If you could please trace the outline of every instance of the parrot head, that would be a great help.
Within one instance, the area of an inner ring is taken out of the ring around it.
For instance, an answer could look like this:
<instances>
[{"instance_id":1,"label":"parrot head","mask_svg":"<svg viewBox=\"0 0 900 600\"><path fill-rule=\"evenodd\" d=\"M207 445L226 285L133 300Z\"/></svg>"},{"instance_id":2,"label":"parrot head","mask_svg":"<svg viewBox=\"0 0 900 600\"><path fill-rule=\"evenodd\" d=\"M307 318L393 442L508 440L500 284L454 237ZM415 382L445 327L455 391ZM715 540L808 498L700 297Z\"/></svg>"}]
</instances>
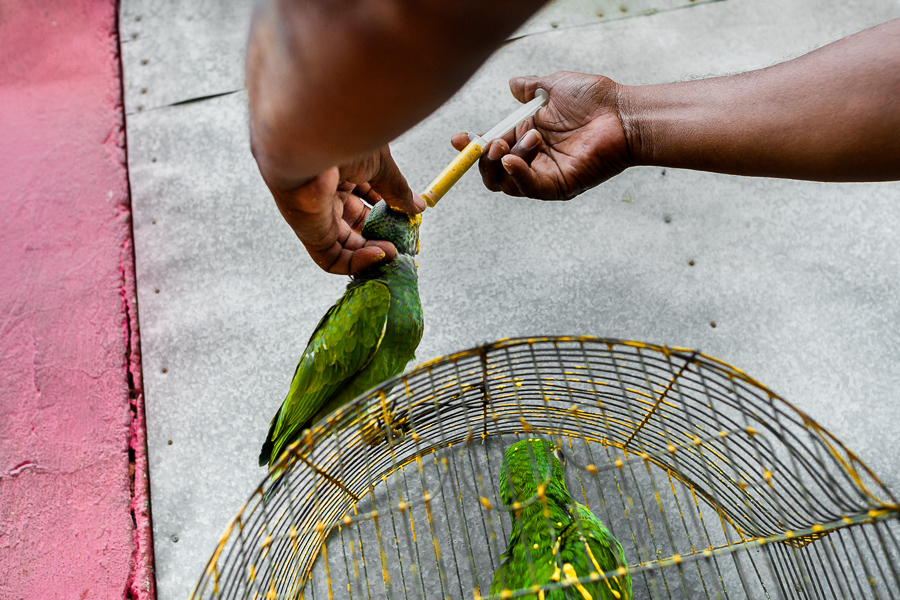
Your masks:
<instances>
[{"instance_id":1,"label":"parrot head","mask_svg":"<svg viewBox=\"0 0 900 600\"><path fill-rule=\"evenodd\" d=\"M400 253L410 255L417 255L419 248L419 228L421 221L421 214L411 215L391 209L383 199L371 209L366 219L361 232L364 237L370 240L383 240L392 242Z\"/></svg>"},{"instance_id":2,"label":"parrot head","mask_svg":"<svg viewBox=\"0 0 900 600\"><path fill-rule=\"evenodd\" d=\"M537 495L539 486L543 486L547 495L557 497L564 500L568 497L564 476L565 457L558 446L551 441L538 438L531 438L517 442L506 449L501 468L500 481L500 499L506 506L518 502L523 503Z\"/></svg>"}]
</instances>

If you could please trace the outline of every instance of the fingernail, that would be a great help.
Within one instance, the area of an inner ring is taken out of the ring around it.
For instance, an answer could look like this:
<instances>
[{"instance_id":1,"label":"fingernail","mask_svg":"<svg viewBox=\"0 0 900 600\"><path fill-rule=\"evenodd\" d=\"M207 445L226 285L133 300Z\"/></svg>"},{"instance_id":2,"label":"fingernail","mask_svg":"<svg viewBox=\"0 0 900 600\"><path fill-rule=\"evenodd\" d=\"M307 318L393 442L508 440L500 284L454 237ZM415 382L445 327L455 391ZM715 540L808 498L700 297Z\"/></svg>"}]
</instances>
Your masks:
<instances>
[{"instance_id":1,"label":"fingernail","mask_svg":"<svg viewBox=\"0 0 900 600\"><path fill-rule=\"evenodd\" d=\"M420 212L424 211L427 205L423 198L419 194L413 193L413 202L416 209Z\"/></svg>"},{"instance_id":2,"label":"fingernail","mask_svg":"<svg viewBox=\"0 0 900 600\"><path fill-rule=\"evenodd\" d=\"M506 160L502 160L501 163L506 171L509 173L512 173L512 168L510 163Z\"/></svg>"},{"instance_id":3,"label":"fingernail","mask_svg":"<svg viewBox=\"0 0 900 600\"><path fill-rule=\"evenodd\" d=\"M488 158L492 160L497 160L501 158L505 153L502 147L498 142L493 142L488 152Z\"/></svg>"},{"instance_id":4,"label":"fingernail","mask_svg":"<svg viewBox=\"0 0 900 600\"><path fill-rule=\"evenodd\" d=\"M530 150L538 144L540 140L540 135L536 129L530 129L523 137L518 144L520 148L526 150Z\"/></svg>"}]
</instances>

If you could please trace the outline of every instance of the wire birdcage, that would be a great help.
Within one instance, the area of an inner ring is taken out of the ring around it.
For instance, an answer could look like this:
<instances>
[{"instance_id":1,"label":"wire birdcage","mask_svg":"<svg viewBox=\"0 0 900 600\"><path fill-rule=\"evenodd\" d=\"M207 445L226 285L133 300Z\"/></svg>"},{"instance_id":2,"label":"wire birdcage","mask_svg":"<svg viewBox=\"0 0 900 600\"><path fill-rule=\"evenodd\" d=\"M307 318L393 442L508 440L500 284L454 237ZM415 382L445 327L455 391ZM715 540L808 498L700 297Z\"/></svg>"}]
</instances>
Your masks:
<instances>
[{"instance_id":1,"label":"wire birdcage","mask_svg":"<svg viewBox=\"0 0 900 600\"><path fill-rule=\"evenodd\" d=\"M504 449L524 436L552 438L567 456L566 485L576 500L588 506L622 544L636 598L900 598L897 499L857 457L821 426L741 371L696 351L609 339L568 337L505 340L434 360L384 383L315 426L280 459L285 481L274 491L267 477L228 526L194 592L193 598L346 600L485 598L507 542L511 522L499 499L499 475ZM536 594L534 589L507 590L494 597L504 599ZM542 588L547 590L576 584L565 580Z\"/></svg>"}]
</instances>

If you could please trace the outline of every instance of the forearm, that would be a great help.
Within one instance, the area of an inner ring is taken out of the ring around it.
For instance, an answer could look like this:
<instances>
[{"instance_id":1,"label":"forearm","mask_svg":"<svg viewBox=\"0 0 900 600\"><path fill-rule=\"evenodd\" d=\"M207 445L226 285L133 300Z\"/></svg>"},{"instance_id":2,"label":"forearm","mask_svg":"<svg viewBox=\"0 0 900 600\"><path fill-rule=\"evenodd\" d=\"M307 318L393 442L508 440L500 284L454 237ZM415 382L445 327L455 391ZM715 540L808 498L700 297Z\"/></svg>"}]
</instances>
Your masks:
<instances>
[{"instance_id":1,"label":"forearm","mask_svg":"<svg viewBox=\"0 0 900 600\"><path fill-rule=\"evenodd\" d=\"M874 181L900 179L900 18L838 41L796 59L772 67L739 75L664 85L621 87L622 118L633 160L638 164L676 167L734 174L831 181Z\"/></svg>"},{"instance_id":2,"label":"forearm","mask_svg":"<svg viewBox=\"0 0 900 600\"><path fill-rule=\"evenodd\" d=\"M379 148L421 120L453 94L503 40L540 5L544 0L458 1L356 0L270 0L259 5L248 41L247 70L252 148L268 185L288 189L305 182L323 170Z\"/></svg>"}]
</instances>

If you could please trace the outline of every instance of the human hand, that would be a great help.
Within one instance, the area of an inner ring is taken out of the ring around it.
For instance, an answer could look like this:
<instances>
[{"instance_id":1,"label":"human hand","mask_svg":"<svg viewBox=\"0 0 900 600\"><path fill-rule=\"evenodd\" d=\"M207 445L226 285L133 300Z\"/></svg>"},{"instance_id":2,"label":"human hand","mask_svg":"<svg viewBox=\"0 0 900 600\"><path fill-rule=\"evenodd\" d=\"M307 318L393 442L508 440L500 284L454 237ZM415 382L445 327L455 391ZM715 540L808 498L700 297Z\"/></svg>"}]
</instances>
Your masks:
<instances>
[{"instance_id":1,"label":"human hand","mask_svg":"<svg viewBox=\"0 0 900 600\"><path fill-rule=\"evenodd\" d=\"M561 71L545 77L518 77L510 80L510 88L514 97L523 103L533 99L538 88L544 89L550 96L548 104L506 136L489 143L479 162L479 167L485 186L492 191L502 191L511 196L525 196L547 200L568 200L614 176L633 164L619 110L619 85L603 76ZM466 133L453 135L451 142L460 151L470 142Z\"/></svg>"},{"instance_id":2,"label":"human hand","mask_svg":"<svg viewBox=\"0 0 900 600\"><path fill-rule=\"evenodd\" d=\"M379 240L366 240L360 233L369 209L363 201L373 204L383 199L393 208L412 214L423 212L426 203L419 195L412 192L393 159L387 146L370 155L361 157L342 167L332 167L300 186L284 190L270 187L280 211L314 260L322 269L335 274L356 274L375 264L396 257L397 251L392 243Z\"/></svg>"}]
</instances>

